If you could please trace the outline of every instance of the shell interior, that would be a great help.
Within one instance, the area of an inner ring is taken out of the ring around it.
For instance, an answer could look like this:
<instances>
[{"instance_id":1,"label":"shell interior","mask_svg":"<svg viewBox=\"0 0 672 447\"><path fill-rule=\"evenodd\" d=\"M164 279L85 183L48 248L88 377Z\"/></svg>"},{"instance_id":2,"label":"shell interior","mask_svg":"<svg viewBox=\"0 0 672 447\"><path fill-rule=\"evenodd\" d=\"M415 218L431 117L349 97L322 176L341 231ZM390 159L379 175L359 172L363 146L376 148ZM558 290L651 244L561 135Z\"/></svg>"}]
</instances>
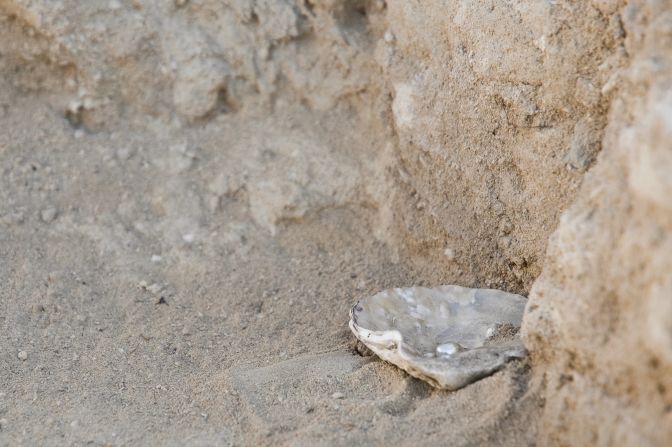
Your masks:
<instances>
[{"instance_id":1,"label":"shell interior","mask_svg":"<svg viewBox=\"0 0 672 447\"><path fill-rule=\"evenodd\" d=\"M455 390L495 372L511 359L525 357L525 350L518 336L518 332L527 300L522 296L492 289L475 289L452 285L431 288L419 287L390 289L360 301L351 309L350 327L356 337L380 357L439 388Z\"/></svg>"}]
</instances>

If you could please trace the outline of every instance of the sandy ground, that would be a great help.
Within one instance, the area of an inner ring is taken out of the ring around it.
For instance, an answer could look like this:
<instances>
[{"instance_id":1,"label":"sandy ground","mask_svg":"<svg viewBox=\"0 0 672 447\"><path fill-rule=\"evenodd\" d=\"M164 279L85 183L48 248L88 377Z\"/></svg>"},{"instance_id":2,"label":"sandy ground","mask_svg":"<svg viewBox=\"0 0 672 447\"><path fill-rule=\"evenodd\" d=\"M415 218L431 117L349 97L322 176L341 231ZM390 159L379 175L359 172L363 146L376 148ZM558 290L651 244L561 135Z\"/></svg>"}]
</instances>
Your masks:
<instances>
[{"instance_id":1,"label":"sandy ground","mask_svg":"<svg viewBox=\"0 0 672 447\"><path fill-rule=\"evenodd\" d=\"M257 181L253 170L270 160L275 166L284 153L269 149L268 141L309 141L319 134L319 123L310 123L311 131L290 122L303 113L300 109L261 121L224 116L213 125L169 134L136 129L92 134L75 128L41 101L25 98L5 109L0 140L1 185L0 190L0 445L523 445L533 443L533 416L541 400L528 387L528 368L520 362L459 392L437 391L388 364L356 351L347 324L349 308L358 298L392 286L430 284L431 274L403 262L398 255L372 236L372 210L361 202L314 209L301 218L280 220L274 228L263 228L250 205L255 183L283 178L283 172L267 171ZM266 209L272 214L274 197Z\"/></svg>"}]
</instances>

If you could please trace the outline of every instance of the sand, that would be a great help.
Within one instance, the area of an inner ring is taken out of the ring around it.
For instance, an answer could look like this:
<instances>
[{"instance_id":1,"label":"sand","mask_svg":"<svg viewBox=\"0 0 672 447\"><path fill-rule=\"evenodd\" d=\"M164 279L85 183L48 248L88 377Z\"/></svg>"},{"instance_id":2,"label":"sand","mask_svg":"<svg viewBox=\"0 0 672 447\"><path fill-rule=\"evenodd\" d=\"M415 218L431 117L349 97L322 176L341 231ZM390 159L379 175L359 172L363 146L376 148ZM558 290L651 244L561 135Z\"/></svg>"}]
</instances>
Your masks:
<instances>
[{"instance_id":1,"label":"sand","mask_svg":"<svg viewBox=\"0 0 672 447\"><path fill-rule=\"evenodd\" d=\"M279 224L274 236L251 217L246 188L213 192L212 179L232 166L261 164L258 154L269 147L247 146L257 126L236 118L209 129L182 134L194 156L163 149L162 137L146 133L80 134L41 103L18 100L3 120L2 184L1 281L0 445L437 445L474 445L486 441L508 446L531 443L533 427L528 418L538 399L528 388L529 370L522 362L458 392L438 391L373 356L363 356L354 349L354 338L347 327L349 307L359 298L388 287L425 283L427 278L370 235L373 211L358 203L314 212L299 221ZM265 118L271 137L287 138L282 117ZM39 132L27 132L26 117Z\"/></svg>"}]
</instances>

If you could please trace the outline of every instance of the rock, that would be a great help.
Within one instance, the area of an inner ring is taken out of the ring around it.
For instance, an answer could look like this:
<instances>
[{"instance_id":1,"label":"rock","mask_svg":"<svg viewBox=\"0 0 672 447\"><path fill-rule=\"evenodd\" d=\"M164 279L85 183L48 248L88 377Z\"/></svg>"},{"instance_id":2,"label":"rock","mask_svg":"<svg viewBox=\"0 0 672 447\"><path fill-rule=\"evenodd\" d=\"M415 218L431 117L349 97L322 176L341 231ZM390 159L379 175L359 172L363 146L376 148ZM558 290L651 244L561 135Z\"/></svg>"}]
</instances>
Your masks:
<instances>
[{"instance_id":1,"label":"rock","mask_svg":"<svg viewBox=\"0 0 672 447\"><path fill-rule=\"evenodd\" d=\"M121 161L125 161L129 159L134 155L136 151L133 147L124 146L117 149L116 154L117 159Z\"/></svg>"},{"instance_id":2,"label":"rock","mask_svg":"<svg viewBox=\"0 0 672 447\"><path fill-rule=\"evenodd\" d=\"M19 351L17 355L18 359L23 360L21 361L25 361L28 359L28 355L27 351L22 351L24 350L20 351Z\"/></svg>"},{"instance_id":3,"label":"rock","mask_svg":"<svg viewBox=\"0 0 672 447\"><path fill-rule=\"evenodd\" d=\"M415 99L416 93L413 85L408 83L400 83L395 86L395 96L392 107L395 123L401 129L412 127L416 115L415 108Z\"/></svg>"},{"instance_id":4,"label":"rock","mask_svg":"<svg viewBox=\"0 0 672 447\"><path fill-rule=\"evenodd\" d=\"M155 295L156 295L160 294L163 289L163 287L156 283L154 283L146 287L146 290Z\"/></svg>"},{"instance_id":5,"label":"rock","mask_svg":"<svg viewBox=\"0 0 672 447\"><path fill-rule=\"evenodd\" d=\"M588 119L583 119L576 123L574 129L574 133L569 150L565 156L564 161L569 164L572 168L576 169L582 172L588 168L594 160L601 147L601 142L599 133L595 128L595 123Z\"/></svg>"},{"instance_id":6,"label":"rock","mask_svg":"<svg viewBox=\"0 0 672 447\"><path fill-rule=\"evenodd\" d=\"M595 86L591 80L584 78L579 78L576 83L576 87L575 96L577 100L587 107L593 107L597 106L600 100L600 90Z\"/></svg>"},{"instance_id":7,"label":"rock","mask_svg":"<svg viewBox=\"0 0 672 447\"><path fill-rule=\"evenodd\" d=\"M45 223L50 223L55 220L58 214L58 210L54 207L49 207L44 209L40 212L40 216L41 220Z\"/></svg>"},{"instance_id":8,"label":"rock","mask_svg":"<svg viewBox=\"0 0 672 447\"><path fill-rule=\"evenodd\" d=\"M454 261L456 257L455 250L451 248L448 247L444 249L444 255L448 261Z\"/></svg>"}]
</instances>

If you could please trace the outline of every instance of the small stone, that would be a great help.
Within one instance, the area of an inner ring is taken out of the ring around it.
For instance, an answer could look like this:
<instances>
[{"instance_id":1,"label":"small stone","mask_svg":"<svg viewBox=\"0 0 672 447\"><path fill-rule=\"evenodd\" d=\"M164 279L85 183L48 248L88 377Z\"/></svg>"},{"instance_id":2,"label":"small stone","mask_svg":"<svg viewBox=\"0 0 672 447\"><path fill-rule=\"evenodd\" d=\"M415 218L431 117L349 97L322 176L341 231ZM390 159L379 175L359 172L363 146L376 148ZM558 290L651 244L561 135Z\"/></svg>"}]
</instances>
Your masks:
<instances>
[{"instance_id":1,"label":"small stone","mask_svg":"<svg viewBox=\"0 0 672 447\"><path fill-rule=\"evenodd\" d=\"M93 98L87 97L83 99L83 108L89 110L94 109L96 106L96 102Z\"/></svg>"},{"instance_id":2,"label":"small stone","mask_svg":"<svg viewBox=\"0 0 672 447\"><path fill-rule=\"evenodd\" d=\"M1 419L0 420L0 431L5 429L8 425L8 420L4 418L3 418Z\"/></svg>"},{"instance_id":3,"label":"small stone","mask_svg":"<svg viewBox=\"0 0 672 447\"><path fill-rule=\"evenodd\" d=\"M226 195L231 192L231 189L229 176L223 173L221 173L211 181L208 186L209 190L214 194L218 196Z\"/></svg>"},{"instance_id":4,"label":"small stone","mask_svg":"<svg viewBox=\"0 0 672 447\"><path fill-rule=\"evenodd\" d=\"M15 211L4 215L0 217L0 224L11 225L18 225L22 224L25 220L25 216L23 212L19 211Z\"/></svg>"},{"instance_id":5,"label":"small stone","mask_svg":"<svg viewBox=\"0 0 672 447\"><path fill-rule=\"evenodd\" d=\"M28 353L25 351L20 351L17 355L18 358L23 361L26 361L28 357Z\"/></svg>"},{"instance_id":6,"label":"small stone","mask_svg":"<svg viewBox=\"0 0 672 447\"><path fill-rule=\"evenodd\" d=\"M156 263L158 263L162 261L162 256L154 254L154 255L151 256L151 262Z\"/></svg>"},{"instance_id":7,"label":"small stone","mask_svg":"<svg viewBox=\"0 0 672 447\"><path fill-rule=\"evenodd\" d=\"M190 329L186 326L184 328L183 326L182 333L184 335L190 335L191 333Z\"/></svg>"},{"instance_id":8,"label":"small stone","mask_svg":"<svg viewBox=\"0 0 672 447\"><path fill-rule=\"evenodd\" d=\"M454 261L455 259L455 253L454 249L448 247L444 249L444 254L449 261Z\"/></svg>"},{"instance_id":9,"label":"small stone","mask_svg":"<svg viewBox=\"0 0 672 447\"><path fill-rule=\"evenodd\" d=\"M40 216L41 220L45 223L49 223L53 221L57 216L58 212L56 208L52 207L47 207L49 208L46 208L41 211Z\"/></svg>"},{"instance_id":10,"label":"small stone","mask_svg":"<svg viewBox=\"0 0 672 447\"><path fill-rule=\"evenodd\" d=\"M193 243L195 239L195 235L192 233L187 233L182 236L184 242L185 242L189 244Z\"/></svg>"},{"instance_id":11,"label":"small stone","mask_svg":"<svg viewBox=\"0 0 672 447\"><path fill-rule=\"evenodd\" d=\"M501 233L501 234L506 235L510 234L513 230L513 225L508 217L504 217L500 222L499 228Z\"/></svg>"},{"instance_id":12,"label":"small stone","mask_svg":"<svg viewBox=\"0 0 672 447\"><path fill-rule=\"evenodd\" d=\"M147 289L146 290L153 294L158 295L162 290L162 288L159 284L155 283L154 283L145 288Z\"/></svg>"},{"instance_id":13,"label":"small stone","mask_svg":"<svg viewBox=\"0 0 672 447\"><path fill-rule=\"evenodd\" d=\"M498 247L501 248L509 248L511 245L511 238L508 236L504 236L498 239Z\"/></svg>"},{"instance_id":14,"label":"small stone","mask_svg":"<svg viewBox=\"0 0 672 447\"><path fill-rule=\"evenodd\" d=\"M135 151L133 148L129 147L122 147L117 149L116 153L116 157L121 161L125 161L129 159L134 155Z\"/></svg>"},{"instance_id":15,"label":"small stone","mask_svg":"<svg viewBox=\"0 0 672 447\"><path fill-rule=\"evenodd\" d=\"M590 79L582 78L578 78L576 84L575 95L576 99L580 102L586 107L595 107L599 103L600 99L600 92L595 86Z\"/></svg>"},{"instance_id":16,"label":"small stone","mask_svg":"<svg viewBox=\"0 0 672 447\"><path fill-rule=\"evenodd\" d=\"M384 38L385 42L389 43L393 43L395 40L395 35L389 30L387 30L384 34Z\"/></svg>"},{"instance_id":17,"label":"small stone","mask_svg":"<svg viewBox=\"0 0 672 447\"><path fill-rule=\"evenodd\" d=\"M35 313L40 313L45 312L46 309L45 309L44 305L40 304L36 304L32 306L32 312Z\"/></svg>"},{"instance_id":18,"label":"small stone","mask_svg":"<svg viewBox=\"0 0 672 447\"><path fill-rule=\"evenodd\" d=\"M345 397L343 393L339 392L334 392L331 397L334 399L343 399Z\"/></svg>"},{"instance_id":19,"label":"small stone","mask_svg":"<svg viewBox=\"0 0 672 447\"><path fill-rule=\"evenodd\" d=\"M600 150L601 146L600 135L596 128L595 124L589 119L582 119L574 126L574 134L569 149L565 155L563 161L573 169L579 170L579 172L583 172L588 169L594 160L596 155Z\"/></svg>"}]
</instances>

